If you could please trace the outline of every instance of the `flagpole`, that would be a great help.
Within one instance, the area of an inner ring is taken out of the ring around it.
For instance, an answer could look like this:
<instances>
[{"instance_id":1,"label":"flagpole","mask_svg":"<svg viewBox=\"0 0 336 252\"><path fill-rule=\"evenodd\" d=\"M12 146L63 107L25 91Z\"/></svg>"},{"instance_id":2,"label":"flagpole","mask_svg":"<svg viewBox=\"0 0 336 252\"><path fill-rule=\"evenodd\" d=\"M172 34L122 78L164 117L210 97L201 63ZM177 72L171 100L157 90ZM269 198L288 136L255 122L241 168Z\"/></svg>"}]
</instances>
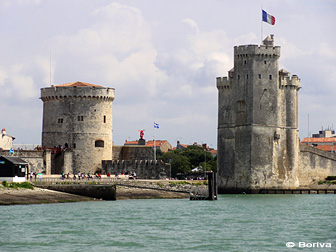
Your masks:
<instances>
[{"instance_id":1,"label":"flagpole","mask_svg":"<svg viewBox=\"0 0 336 252\"><path fill-rule=\"evenodd\" d=\"M154 128L153 132L154 142L154 160L156 164L156 144L155 141L156 143L155 138L155 127L156 129L155 124L155 120L154 123Z\"/></svg>"},{"instance_id":2,"label":"flagpole","mask_svg":"<svg viewBox=\"0 0 336 252\"><path fill-rule=\"evenodd\" d=\"M263 18L261 18L261 46L263 43ZM261 7L261 13L263 14L262 4Z\"/></svg>"}]
</instances>

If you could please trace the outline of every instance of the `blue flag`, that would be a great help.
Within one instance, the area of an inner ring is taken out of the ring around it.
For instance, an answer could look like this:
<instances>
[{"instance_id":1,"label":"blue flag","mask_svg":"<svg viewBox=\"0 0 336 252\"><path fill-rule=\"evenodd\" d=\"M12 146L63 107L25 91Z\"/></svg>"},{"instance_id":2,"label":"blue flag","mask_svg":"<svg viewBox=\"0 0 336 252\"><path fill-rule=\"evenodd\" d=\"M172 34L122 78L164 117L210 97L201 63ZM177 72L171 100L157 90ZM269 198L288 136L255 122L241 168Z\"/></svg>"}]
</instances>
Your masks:
<instances>
[{"instance_id":1,"label":"blue flag","mask_svg":"<svg viewBox=\"0 0 336 252\"><path fill-rule=\"evenodd\" d=\"M154 122L154 128L159 129L159 124Z\"/></svg>"}]
</instances>

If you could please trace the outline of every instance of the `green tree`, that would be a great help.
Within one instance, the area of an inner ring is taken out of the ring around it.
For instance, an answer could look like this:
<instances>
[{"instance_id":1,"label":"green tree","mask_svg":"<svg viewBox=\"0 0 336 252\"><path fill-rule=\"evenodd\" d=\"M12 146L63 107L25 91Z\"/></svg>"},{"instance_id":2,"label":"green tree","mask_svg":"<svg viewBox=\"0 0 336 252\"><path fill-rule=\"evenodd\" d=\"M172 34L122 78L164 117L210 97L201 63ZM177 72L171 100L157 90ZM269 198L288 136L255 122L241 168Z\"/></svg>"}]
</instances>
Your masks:
<instances>
[{"instance_id":1,"label":"green tree","mask_svg":"<svg viewBox=\"0 0 336 252\"><path fill-rule=\"evenodd\" d=\"M163 154L158 156L158 159L160 159L167 163L170 163L172 167L172 176L174 177L178 173L182 173L184 174L190 172L194 168L200 166L204 167L205 166L204 162L206 161L206 170L208 171L213 170L211 171L217 172L217 163L216 158L214 158L210 152L205 151L202 147L196 146L189 146L185 149L178 149L169 151Z\"/></svg>"},{"instance_id":2,"label":"green tree","mask_svg":"<svg viewBox=\"0 0 336 252\"><path fill-rule=\"evenodd\" d=\"M178 156L175 156L171 163L171 170L172 176L174 176L178 173L186 174L187 173L191 171L191 168L190 163L187 157L180 155L176 155Z\"/></svg>"}]
</instances>

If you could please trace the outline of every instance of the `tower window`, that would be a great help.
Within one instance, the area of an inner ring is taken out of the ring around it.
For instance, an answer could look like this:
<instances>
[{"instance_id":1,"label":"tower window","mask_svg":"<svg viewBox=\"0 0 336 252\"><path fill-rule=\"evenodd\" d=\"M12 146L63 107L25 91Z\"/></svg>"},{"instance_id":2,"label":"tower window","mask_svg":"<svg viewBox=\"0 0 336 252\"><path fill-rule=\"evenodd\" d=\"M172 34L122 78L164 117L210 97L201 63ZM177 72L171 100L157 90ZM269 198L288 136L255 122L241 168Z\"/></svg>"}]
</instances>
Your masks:
<instances>
[{"instance_id":1,"label":"tower window","mask_svg":"<svg viewBox=\"0 0 336 252\"><path fill-rule=\"evenodd\" d=\"M244 62L245 66L247 63L247 61L245 59Z\"/></svg>"},{"instance_id":2,"label":"tower window","mask_svg":"<svg viewBox=\"0 0 336 252\"><path fill-rule=\"evenodd\" d=\"M269 75L269 79L272 80L272 75Z\"/></svg>"},{"instance_id":3,"label":"tower window","mask_svg":"<svg viewBox=\"0 0 336 252\"><path fill-rule=\"evenodd\" d=\"M78 121L83 121L83 116L78 116Z\"/></svg>"},{"instance_id":4,"label":"tower window","mask_svg":"<svg viewBox=\"0 0 336 252\"><path fill-rule=\"evenodd\" d=\"M104 114L103 120L105 124L106 122L106 116Z\"/></svg>"},{"instance_id":5,"label":"tower window","mask_svg":"<svg viewBox=\"0 0 336 252\"><path fill-rule=\"evenodd\" d=\"M267 64L267 61L265 59L264 64Z\"/></svg>"},{"instance_id":6,"label":"tower window","mask_svg":"<svg viewBox=\"0 0 336 252\"><path fill-rule=\"evenodd\" d=\"M246 79L248 79L248 73L246 76Z\"/></svg>"},{"instance_id":7,"label":"tower window","mask_svg":"<svg viewBox=\"0 0 336 252\"><path fill-rule=\"evenodd\" d=\"M240 79L240 75L238 75L238 81Z\"/></svg>"},{"instance_id":8,"label":"tower window","mask_svg":"<svg viewBox=\"0 0 336 252\"><path fill-rule=\"evenodd\" d=\"M103 149L104 145L104 141L102 140L96 140L95 143L95 147L102 147Z\"/></svg>"},{"instance_id":9,"label":"tower window","mask_svg":"<svg viewBox=\"0 0 336 252\"><path fill-rule=\"evenodd\" d=\"M261 74L259 74L259 79L261 79Z\"/></svg>"},{"instance_id":10,"label":"tower window","mask_svg":"<svg viewBox=\"0 0 336 252\"><path fill-rule=\"evenodd\" d=\"M76 143L73 143L73 147L75 150L76 146Z\"/></svg>"},{"instance_id":11,"label":"tower window","mask_svg":"<svg viewBox=\"0 0 336 252\"><path fill-rule=\"evenodd\" d=\"M63 118L58 118L58 123L63 123Z\"/></svg>"}]
</instances>

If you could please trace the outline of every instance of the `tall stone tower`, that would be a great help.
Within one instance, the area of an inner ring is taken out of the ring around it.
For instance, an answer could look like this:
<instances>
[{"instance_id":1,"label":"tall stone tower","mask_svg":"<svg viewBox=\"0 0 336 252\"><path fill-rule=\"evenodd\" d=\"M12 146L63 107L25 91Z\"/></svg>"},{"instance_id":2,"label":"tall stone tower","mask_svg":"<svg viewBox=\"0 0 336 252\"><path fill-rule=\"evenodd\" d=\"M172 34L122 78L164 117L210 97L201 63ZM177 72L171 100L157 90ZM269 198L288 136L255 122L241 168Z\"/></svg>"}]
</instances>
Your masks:
<instances>
[{"instance_id":1,"label":"tall stone tower","mask_svg":"<svg viewBox=\"0 0 336 252\"><path fill-rule=\"evenodd\" d=\"M52 163L56 168L52 169L56 174L62 171L71 173L84 172L94 172L101 167L102 160L112 160L112 103L114 99L115 89L81 82L74 82L41 89L41 98L43 102L43 116L42 147L52 148L62 146L61 158L55 155L55 159Z\"/></svg>"},{"instance_id":2,"label":"tall stone tower","mask_svg":"<svg viewBox=\"0 0 336 252\"><path fill-rule=\"evenodd\" d=\"M294 74L291 78L287 71L278 69L278 61L280 57L280 46L274 46L274 39L272 34L264 40L262 45L246 45L234 47L234 68L228 72L228 77L217 77L218 99L218 183L220 192L257 192L261 189L282 188L290 188L298 186L297 172L299 149L298 124L298 91L300 87L300 79Z\"/></svg>"}]
</instances>

